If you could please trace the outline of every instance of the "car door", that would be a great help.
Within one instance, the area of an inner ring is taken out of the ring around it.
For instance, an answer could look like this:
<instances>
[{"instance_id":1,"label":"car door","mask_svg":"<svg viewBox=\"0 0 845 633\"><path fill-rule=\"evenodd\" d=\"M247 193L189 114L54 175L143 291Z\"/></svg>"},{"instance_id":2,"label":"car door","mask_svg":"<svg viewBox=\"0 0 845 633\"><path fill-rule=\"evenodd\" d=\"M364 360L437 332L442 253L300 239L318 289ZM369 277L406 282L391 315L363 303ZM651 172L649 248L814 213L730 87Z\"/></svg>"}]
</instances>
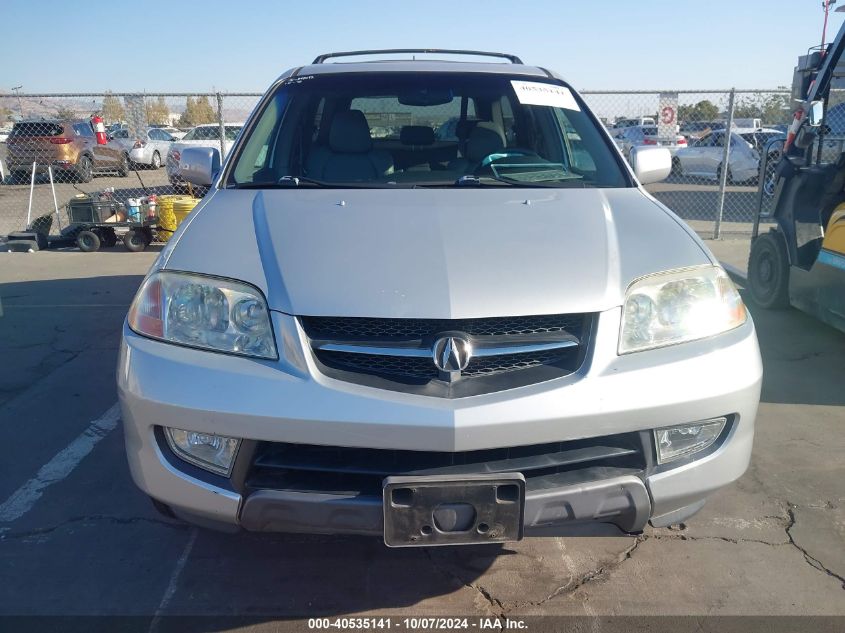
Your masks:
<instances>
[{"instance_id":1,"label":"car door","mask_svg":"<svg viewBox=\"0 0 845 633\"><path fill-rule=\"evenodd\" d=\"M702 168L702 157L705 150L712 142L712 134L708 133L692 143L690 147L678 151L677 156L681 163L681 167L684 173L691 175L700 175Z\"/></svg>"},{"instance_id":2,"label":"car door","mask_svg":"<svg viewBox=\"0 0 845 633\"><path fill-rule=\"evenodd\" d=\"M723 160L725 133L722 131L716 131L708 135L707 142L702 145L699 160L699 167L698 171L702 176L715 178L719 166Z\"/></svg>"},{"instance_id":3,"label":"car door","mask_svg":"<svg viewBox=\"0 0 845 633\"><path fill-rule=\"evenodd\" d=\"M95 170L100 169L107 169L113 167L115 159L112 153L102 150L107 146L98 145L96 139L93 129L89 122L83 122L74 126L75 131L78 132L83 140L85 149L90 152L93 160L93 167Z\"/></svg>"},{"instance_id":4,"label":"car door","mask_svg":"<svg viewBox=\"0 0 845 633\"><path fill-rule=\"evenodd\" d=\"M115 169L120 163L120 158L124 150L118 139L108 140L104 146L97 143L95 138L92 146L94 158L95 169L103 170L104 169ZM88 124L89 131L93 137L93 131ZM115 133L125 132L125 130L119 130Z\"/></svg>"},{"instance_id":5,"label":"car door","mask_svg":"<svg viewBox=\"0 0 845 633\"><path fill-rule=\"evenodd\" d=\"M173 140L171 136L162 130L157 128L152 128L149 132L148 137L153 151L158 153L162 161L165 159L169 150ZM151 158L154 152L150 152Z\"/></svg>"}]
</instances>

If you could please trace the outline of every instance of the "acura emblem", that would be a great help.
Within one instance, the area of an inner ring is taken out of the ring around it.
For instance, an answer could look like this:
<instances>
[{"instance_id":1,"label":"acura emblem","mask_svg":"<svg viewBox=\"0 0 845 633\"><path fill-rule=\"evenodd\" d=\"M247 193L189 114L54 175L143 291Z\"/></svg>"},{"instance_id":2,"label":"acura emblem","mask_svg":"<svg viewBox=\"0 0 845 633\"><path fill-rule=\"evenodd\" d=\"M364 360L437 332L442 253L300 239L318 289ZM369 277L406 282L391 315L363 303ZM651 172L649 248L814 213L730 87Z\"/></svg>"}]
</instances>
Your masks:
<instances>
[{"instance_id":1,"label":"acura emblem","mask_svg":"<svg viewBox=\"0 0 845 633\"><path fill-rule=\"evenodd\" d=\"M458 335L447 335L439 338L435 341L432 350L433 359L436 366L440 371L451 374L465 370L472 356L472 346L469 340L465 337Z\"/></svg>"}]
</instances>

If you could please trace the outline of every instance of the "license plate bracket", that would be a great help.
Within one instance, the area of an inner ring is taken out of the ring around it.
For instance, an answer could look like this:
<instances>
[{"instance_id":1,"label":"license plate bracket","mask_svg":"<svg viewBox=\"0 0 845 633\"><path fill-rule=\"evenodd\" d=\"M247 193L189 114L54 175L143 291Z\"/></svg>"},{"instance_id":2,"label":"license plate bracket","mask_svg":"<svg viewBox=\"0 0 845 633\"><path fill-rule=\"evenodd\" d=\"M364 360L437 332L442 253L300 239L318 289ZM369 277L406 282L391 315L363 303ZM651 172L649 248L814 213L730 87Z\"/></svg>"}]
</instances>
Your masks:
<instances>
[{"instance_id":1,"label":"license plate bracket","mask_svg":"<svg viewBox=\"0 0 845 633\"><path fill-rule=\"evenodd\" d=\"M522 540L524 527L523 514L525 499L525 479L521 473L494 473L472 475L392 476L385 479L383 484L384 542L388 547L403 547L495 543Z\"/></svg>"}]
</instances>

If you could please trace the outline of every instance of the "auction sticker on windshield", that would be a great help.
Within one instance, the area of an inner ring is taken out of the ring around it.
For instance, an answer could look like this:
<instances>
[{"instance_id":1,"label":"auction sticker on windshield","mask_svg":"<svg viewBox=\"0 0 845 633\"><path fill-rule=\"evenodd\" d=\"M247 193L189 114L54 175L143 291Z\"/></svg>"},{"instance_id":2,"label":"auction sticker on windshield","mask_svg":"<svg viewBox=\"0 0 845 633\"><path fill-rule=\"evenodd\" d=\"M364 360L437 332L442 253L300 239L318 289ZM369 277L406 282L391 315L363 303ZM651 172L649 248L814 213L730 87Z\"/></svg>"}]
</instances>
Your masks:
<instances>
[{"instance_id":1,"label":"auction sticker on windshield","mask_svg":"<svg viewBox=\"0 0 845 633\"><path fill-rule=\"evenodd\" d=\"M538 82L512 80L511 83L520 104L557 107L577 111L581 110L568 87Z\"/></svg>"}]
</instances>

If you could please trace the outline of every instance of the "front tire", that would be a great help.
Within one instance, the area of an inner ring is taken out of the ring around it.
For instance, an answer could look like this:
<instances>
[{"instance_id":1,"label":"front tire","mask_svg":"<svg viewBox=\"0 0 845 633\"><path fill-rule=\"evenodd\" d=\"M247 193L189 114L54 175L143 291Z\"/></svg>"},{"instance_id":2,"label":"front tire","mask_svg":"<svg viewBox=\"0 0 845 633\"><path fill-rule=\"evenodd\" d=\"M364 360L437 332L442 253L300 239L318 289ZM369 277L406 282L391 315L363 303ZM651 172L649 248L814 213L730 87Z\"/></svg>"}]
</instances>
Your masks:
<instances>
[{"instance_id":1,"label":"front tire","mask_svg":"<svg viewBox=\"0 0 845 633\"><path fill-rule=\"evenodd\" d=\"M83 230L77 235L76 242L79 249L83 252L94 252L98 251L101 245L101 241L99 237L95 232L88 230Z\"/></svg>"},{"instance_id":2,"label":"front tire","mask_svg":"<svg viewBox=\"0 0 845 633\"><path fill-rule=\"evenodd\" d=\"M158 170L161 166L161 159L160 155L158 151L154 151L150 167L154 170Z\"/></svg>"},{"instance_id":3,"label":"front tire","mask_svg":"<svg viewBox=\"0 0 845 633\"><path fill-rule=\"evenodd\" d=\"M123 239L124 246L131 252L140 252L144 251L149 243L146 234L142 231L133 229L126 233Z\"/></svg>"},{"instance_id":4,"label":"front tire","mask_svg":"<svg viewBox=\"0 0 845 633\"><path fill-rule=\"evenodd\" d=\"M751 296L760 307L767 309L782 309L789 306L789 258L783 238L778 232L772 231L757 237L752 244L748 267L748 283Z\"/></svg>"},{"instance_id":5,"label":"front tire","mask_svg":"<svg viewBox=\"0 0 845 633\"><path fill-rule=\"evenodd\" d=\"M726 181L726 185L734 184L733 177L729 166L728 168ZM717 169L717 182L721 184L722 174L722 165L720 164Z\"/></svg>"}]
</instances>

